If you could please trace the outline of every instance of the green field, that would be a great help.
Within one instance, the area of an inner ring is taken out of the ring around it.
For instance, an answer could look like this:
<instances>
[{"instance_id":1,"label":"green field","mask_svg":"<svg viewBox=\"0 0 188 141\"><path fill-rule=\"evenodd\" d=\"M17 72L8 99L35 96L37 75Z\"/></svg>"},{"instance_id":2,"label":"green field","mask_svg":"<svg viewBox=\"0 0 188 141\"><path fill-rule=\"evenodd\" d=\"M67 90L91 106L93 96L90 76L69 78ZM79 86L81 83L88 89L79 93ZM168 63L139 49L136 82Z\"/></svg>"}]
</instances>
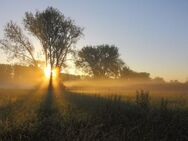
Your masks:
<instances>
[{"instance_id":1,"label":"green field","mask_svg":"<svg viewBox=\"0 0 188 141\"><path fill-rule=\"evenodd\" d=\"M136 141L140 140L147 141L170 141L177 140L181 141L188 140L188 117L187 102L185 98L180 98L173 102L173 97L163 97L159 96L157 101L156 99L157 95L153 96L151 92L148 93L144 91L131 91L132 95L128 96L128 95L123 96L123 92L118 95L118 93L109 93L113 90L106 90L104 95L104 89L98 89L97 93L91 93L92 89L86 91L84 88L77 88L77 92L70 85L70 83L64 83L68 86L66 90L54 88L48 88L47 85L41 86L41 85L33 89L0 89L0 141L63 141L61 140L70 141L94 141L99 140L116 141L127 140ZM183 100L185 104L181 104ZM176 98L178 95L174 95Z\"/></svg>"}]
</instances>

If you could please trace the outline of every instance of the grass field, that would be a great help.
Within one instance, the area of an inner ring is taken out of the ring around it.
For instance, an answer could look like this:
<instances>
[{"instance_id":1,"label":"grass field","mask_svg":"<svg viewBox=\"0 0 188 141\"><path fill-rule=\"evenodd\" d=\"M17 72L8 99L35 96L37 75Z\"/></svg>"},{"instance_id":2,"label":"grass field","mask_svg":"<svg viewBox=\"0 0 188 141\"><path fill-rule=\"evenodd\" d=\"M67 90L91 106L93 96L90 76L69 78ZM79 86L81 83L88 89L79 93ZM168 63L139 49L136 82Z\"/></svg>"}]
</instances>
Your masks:
<instances>
[{"instance_id":1,"label":"grass field","mask_svg":"<svg viewBox=\"0 0 188 141\"><path fill-rule=\"evenodd\" d=\"M181 141L188 140L188 114L186 94L182 98L182 94L173 95L169 93L165 96L164 94L158 96L158 100L156 100L157 94L152 95L152 92L140 91L140 90L136 93L135 87L129 90L131 95L119 91L114 94L115 88L112 91L109 85L108 90L100 89L95 86L97 92L92 92L95 90L89 89L85 90L84 87L80 88L72 83L68 82L64 84L68 87L66 90L49 87L45 84L40 85L33 89L0 89L0 141L63 141L61 140L70 141L94 141L98 140L105 141L123 141L127 140L134 141L172 141L176 140ZM85 86L85 85L77 83L81 86Z\"/></svg>"}]
</instances>

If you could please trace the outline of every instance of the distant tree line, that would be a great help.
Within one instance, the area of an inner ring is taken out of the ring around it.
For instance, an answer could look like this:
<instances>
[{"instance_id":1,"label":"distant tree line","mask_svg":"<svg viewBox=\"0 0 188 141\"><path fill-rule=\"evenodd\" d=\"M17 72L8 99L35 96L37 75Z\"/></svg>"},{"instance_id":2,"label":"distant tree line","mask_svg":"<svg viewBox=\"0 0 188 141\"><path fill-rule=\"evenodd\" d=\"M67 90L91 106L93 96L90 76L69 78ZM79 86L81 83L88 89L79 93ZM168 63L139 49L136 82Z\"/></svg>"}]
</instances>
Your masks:
<instances>
[{"instance_id":1,"label":"distant tree line","mask_svg":"<svg viewBox=\"0 0 188 141\"><path fill-rule=\"evenodd\" d=\"M5 64L0 64L0 83L23 81L27 81L31 82L34 81L42 80L43 76L44 76L44 72L41 68L32 66L15 65ZM61 79L65 81L68 80L78 80L82 77L78 75L67 74L65 73L61 73L60 78Z\"/></svg>"},{"instance_id":2,"label":"distant tree line","mask_svg":"<svg viewBox=\"0 0 188 141\"><path fill-rule=\"evenodd\" d=\"M12 65L8 64L0 64L0 82L9 82L14 81L12 82L21 81L35 81L36 79L40 79L43 74L42 70L39 68L31 66Z\"/></svg>"},{"instance_id":3,"label":"distant tree line","mask_svg":"<svg viewBox=\"0 0 188 141\"><path fill-rule=\"evenodd\" d=\"M23 80L33 80L40 79L42 78L44 73L42 69L31 66L14 65L6 64L0 64L0 82L8 82L18 80L22 81ZM120 72L119 77L113 78L111 79L128 79L132 80L135 79L146 80L150 80L149 74L147 73L138 73L128 69L126 71L125 68ZM83 76L77 75L75 73L75 75L63 73L60 76L62 80L78 80L82 78L83 80L84 78L86 79L90 78L91 80L92 76L88 77L86 76L88 75ZM95 77L92 78L99 78L97 79L104 78L104 77L100 77L101 78ZM111 77L105 77L106 78L107 79Z\"/></svg>"},{"instance_id":4,"label":"distant tree line","mask_svg":"<svg viewBox=\"0 0 188 141\"><path fill-rule=\"evenodd\" d=\"M18 82L16 81L25 82L35 82L43 79L40 79L44 76L44 72L41 68L32 66L15 65L5 64L0 64L0 83L13 82ZM163 78L159 77L151 78L149 73L145 72L137 72L132 70L127 67L123 66L125 67L121 68L119 76L115 78L106 77L105 79L116 79L135 81L147 81L161 83L165 83L165 81ZM64 81L73 80L89 79L90 80L94 78L95 80L96 78L96 77L93 77L93 75L89 76L90 75L80 75L64 73L61 73L60 78L60 79ZM168 83L176 86L178 85L181 85L182 83L177 80L172 80ZM184 83L184 84L188 85L188 81ZM97 76L97 80L98 79L101 79L99 78Z\"/></svg>"},{"instance_id":5,"label":"distant tree line","mask_svg":"<svg viewBox=\"0 0 188 141\"><path fill-rule=\"evenodd\" d=\"M0 64L0 81L8 81L6 80L10 81L13 77L12 78L13 69L11 65L5 64Z\"/></svg>"},{"instance_id":6,"label":"distant tree line","mask_svg":"<svg viewBox=\"0 0 188 141\"><path fill-rule=\"evenodd\" d=\"M150 75L150 73L144 72L137 72L132 70L127 67L123 67L121 70L121 78L124 79L132 80L130 79L135 80L133 79L138 80L151 80Z\"/></svg>"}]
</instances>

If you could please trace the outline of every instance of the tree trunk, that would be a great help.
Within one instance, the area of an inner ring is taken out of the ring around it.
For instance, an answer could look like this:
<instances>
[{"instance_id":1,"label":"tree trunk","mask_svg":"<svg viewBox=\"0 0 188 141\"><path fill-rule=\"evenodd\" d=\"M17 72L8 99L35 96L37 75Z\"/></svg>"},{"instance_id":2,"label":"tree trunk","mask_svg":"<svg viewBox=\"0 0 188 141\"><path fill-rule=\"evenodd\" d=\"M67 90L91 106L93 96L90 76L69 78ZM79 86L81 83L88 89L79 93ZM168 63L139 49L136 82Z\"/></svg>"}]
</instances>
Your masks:
<instances>
[{"instance_id":1,"label":"tree trunk","mask_svg":"<svg viewBox=\"0 0 188 141\"><path fill-rule=\"evenodd\" d=\"M49 86L52 87L52 83L53 75L51 70L50 75Z\"/></svg>"}]
</instances>

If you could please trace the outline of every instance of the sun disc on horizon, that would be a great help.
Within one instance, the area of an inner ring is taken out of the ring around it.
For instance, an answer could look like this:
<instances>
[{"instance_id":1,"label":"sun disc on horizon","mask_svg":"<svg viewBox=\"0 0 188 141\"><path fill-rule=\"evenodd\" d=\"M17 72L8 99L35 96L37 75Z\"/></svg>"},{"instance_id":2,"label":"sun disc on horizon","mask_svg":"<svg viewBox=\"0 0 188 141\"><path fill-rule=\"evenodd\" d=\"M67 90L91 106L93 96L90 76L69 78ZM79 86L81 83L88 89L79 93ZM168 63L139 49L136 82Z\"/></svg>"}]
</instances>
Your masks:
<instances>
[{"instance_id":1,"label":"sun disc on horizon","mask_svg":"<svg viewBox=\"0 0 188 141\"><path fill-rule=\"evenodd\" d=\"M52 72L52 77L55 78L57 77L57 73L56 69L52 69L51 71L51 67L48 65L44 70L45 77L49 79Z\"/></svg>"},{"instance_id":2,"label":"sun disc on horizon","mask_svg":"<svg viewBox=\"0 0 188 141\"><path fill-rule=\"evenodd\" d=\"M51 70L50 66L49 65L44 69L44 73L46 78L50 78Z\"/></svg>"}]
</instances>

